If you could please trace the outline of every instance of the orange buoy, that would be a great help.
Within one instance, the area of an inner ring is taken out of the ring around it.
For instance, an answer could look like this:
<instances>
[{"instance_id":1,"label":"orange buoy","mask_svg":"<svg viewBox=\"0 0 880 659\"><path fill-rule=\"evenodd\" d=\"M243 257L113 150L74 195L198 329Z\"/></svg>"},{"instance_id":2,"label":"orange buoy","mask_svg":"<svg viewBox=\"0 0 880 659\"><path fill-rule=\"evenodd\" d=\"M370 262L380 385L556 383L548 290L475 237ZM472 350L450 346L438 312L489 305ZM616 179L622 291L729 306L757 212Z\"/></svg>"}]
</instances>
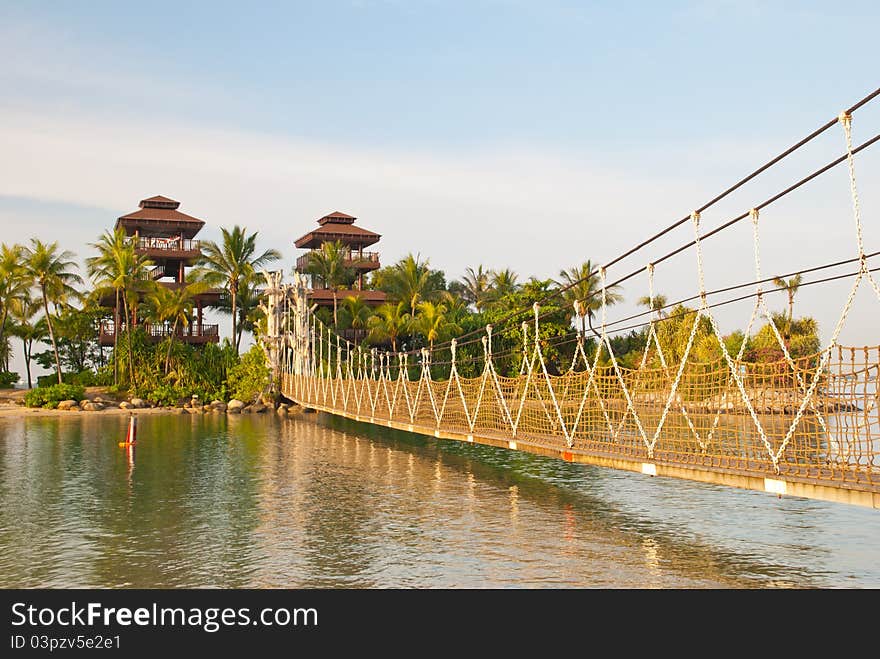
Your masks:
<instances>
[{"instance_id":1,"label":"orange buoy","mask_svg":"<svg viewBox=\"0 0 880 659\"><path fill-rule=\"evenodd\" d=\"M137 418L133 413L130 417L130 422L125 442L119 442L120 447L132 446L136 443L137 435Z\"/></svg>"}]
</instances>

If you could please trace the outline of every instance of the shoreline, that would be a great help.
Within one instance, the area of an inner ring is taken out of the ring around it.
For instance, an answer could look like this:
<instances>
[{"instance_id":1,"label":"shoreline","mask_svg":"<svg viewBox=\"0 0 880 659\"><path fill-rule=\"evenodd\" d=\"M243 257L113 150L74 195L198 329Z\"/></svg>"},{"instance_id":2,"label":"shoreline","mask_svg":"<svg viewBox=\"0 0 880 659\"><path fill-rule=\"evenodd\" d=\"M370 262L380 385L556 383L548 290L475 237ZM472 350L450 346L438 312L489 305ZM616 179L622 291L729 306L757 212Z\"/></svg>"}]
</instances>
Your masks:
<instances>
[{"instance_id":1,"label":"shoreline","mask_svg":"<svg viewBox=\"0 0 880 659\"><path fill-rule=\"evenodd\" d=\"M113 415L118 416L132 414L142 415L163 414L182 414L177 409L183 410L184 415L189 412L184 408L167 408L163 407L123 409L116 407L108 407L102 410L86 411L76 408L69 410L65 410L38 408L32 408L16 405L0 405L0 418L52 417L71 417L101 415Z\"/></svg>"}]
</instances>

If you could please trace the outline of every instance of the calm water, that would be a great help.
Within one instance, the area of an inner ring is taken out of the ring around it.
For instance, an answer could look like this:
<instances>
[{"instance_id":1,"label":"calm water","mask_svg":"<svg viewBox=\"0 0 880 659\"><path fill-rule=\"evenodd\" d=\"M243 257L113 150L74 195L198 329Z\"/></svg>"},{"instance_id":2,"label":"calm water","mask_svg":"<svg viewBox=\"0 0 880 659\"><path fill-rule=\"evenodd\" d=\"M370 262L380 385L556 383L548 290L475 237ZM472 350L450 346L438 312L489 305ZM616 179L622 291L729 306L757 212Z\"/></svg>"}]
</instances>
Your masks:
<instances>
[{"instance_id":1,"label":"calm water","mask_svg":"<svg viewBox=\"0 0 880 659\"><path fill-rule=\"evenodd\" d=\"M830 503L794 499L587 467L492 448L436 441L311 415L282 422L272 416L142 416L139 421L139 445L133 457L117 446L127 424L124 417L74 416L67 418L0 419L0 587L648 587L880 587L880 512Z\"/></svg>"}]
</instances>

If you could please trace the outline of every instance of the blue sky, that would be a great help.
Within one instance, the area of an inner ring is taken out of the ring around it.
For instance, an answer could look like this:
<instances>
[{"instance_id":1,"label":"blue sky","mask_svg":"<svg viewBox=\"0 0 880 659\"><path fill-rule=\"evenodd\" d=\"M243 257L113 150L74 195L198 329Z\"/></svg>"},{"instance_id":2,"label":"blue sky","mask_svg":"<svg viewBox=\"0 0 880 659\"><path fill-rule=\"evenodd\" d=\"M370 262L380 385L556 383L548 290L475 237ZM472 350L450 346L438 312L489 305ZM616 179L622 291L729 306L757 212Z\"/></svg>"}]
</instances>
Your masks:
<instances>
[{"instance_id":1,"label":"blue sky","mask_svg":"<svg viewBox=\"0 0 880 659\"><path fill-rule=\"evenodd\" d=\"M387 263L417 251L455 278L477 263L545 277L587 258L604 261L688 211L878 86L877 3L681 2L677 3L469 2L150 2L0 2L0 229L6 242L55 237L83 258L96 235L143 198L160 193L182 201L182 210L208 220L204 238L216 238L219 225L245 224L283 252L288 267L298 255L291 243L326 212L342 209L384 236L379 246ZM842 169L767 215L765 267L783 271L853 255L846 173ZM707 228L721 222L842 152L843 138L837 129L706 218ZM739 283L752 277L748 226L707 252L707 285ZM875 238L879 160L871 151L858 161L868 239ZM682 258L657 275L659 288L673 297L694 292L693 261ZM827 326L836 319L841 293L803 292L803 304ZM877 343L867 330L880 316L866 302L848 327L854 340ZM855 115L856 141L874 135L880 125L880 112L871 105ZM747 311L722 318L728 328L746 324ZM688 240L688 227L657 250ZM629 303L646 292L632 287Z\"/></svg>"}]
</instances>

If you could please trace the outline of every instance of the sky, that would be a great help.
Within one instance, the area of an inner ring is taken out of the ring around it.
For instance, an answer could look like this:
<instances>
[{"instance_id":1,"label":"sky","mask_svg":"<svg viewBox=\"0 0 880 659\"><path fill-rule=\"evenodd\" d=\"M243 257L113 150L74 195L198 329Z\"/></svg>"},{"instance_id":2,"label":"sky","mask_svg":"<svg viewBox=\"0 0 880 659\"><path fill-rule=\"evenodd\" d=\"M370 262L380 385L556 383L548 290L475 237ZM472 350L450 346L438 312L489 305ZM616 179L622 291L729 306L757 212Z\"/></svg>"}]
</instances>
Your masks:
<instances>
[{"instance_id":1,"label":"sky","mask_svg":"<svg viewBox=\"0 0 880 659\"><path fill-rule=\"evenodd\" d=\"M876 26L880 12L877 3L751 2L584 3L549 1L150 2L0 2L0 241L57 240L82 262L99 234L146 197L161 194L181 201L181 211L207 220L200 238L217 240L220 227L239 224L259 233L260 246L280 248L286 272L300 253L292 243L326 213L341 210L384 237L376 247L387 265L412 251L455 279L479 264L545 279L587 259L604 263L683 216L878 87ZM761 213L761 259L765 275L780 274L857 255L847 169L840 166ZM739 214L844 152L843 130L836 127L702 216L706 231ZM755 278L751 226L746 221L705 243L706 287L745 283ZM879 145L855 158L867 253L880 249L878 218ZM848 281L803 288L795 311L816 316L826 341L843 308ZM697 292L695 255L691 249L657 267L655 288L673 300ZM862 289L840 336L843 343L876 346L880 301ZM688 224L608 271L609 277L624 275L694 237ZM854 114L855 144L880 132L880 99ZM648 287L644 275L628 282L609 320L631 314ZM718 310L723 332L747 325L751 301ZM767 298L774 310L785 306L783 293Z\"/></svg>"}]
</instances>

